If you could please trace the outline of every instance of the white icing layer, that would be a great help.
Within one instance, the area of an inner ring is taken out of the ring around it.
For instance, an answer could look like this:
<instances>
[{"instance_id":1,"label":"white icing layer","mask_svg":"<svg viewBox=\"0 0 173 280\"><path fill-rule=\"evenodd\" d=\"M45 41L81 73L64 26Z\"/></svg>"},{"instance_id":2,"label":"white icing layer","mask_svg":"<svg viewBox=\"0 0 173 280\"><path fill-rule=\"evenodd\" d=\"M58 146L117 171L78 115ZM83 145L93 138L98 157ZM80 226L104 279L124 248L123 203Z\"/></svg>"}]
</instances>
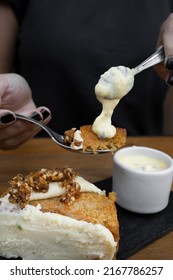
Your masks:
<instances>
[{"instance_id":1,"label":"white icing layer","mask_svg":"<svg viewBox=\"0 0 173 280\"><path fill-rule=\"evenodd\" d=\"M94 224L83 221L79 221L69 217L53 213L44 213L40 211L40 206L35 207L30 205L28 205L22 210L16 205L9 203L7 194L7 196L0 199L1 203L0 208L0 255L8 258L21 256L24 259L69 259L112 259L115 253L117 244L114 240L112 233L105 227L99 224Z\"/></svg>"}]
</instances>

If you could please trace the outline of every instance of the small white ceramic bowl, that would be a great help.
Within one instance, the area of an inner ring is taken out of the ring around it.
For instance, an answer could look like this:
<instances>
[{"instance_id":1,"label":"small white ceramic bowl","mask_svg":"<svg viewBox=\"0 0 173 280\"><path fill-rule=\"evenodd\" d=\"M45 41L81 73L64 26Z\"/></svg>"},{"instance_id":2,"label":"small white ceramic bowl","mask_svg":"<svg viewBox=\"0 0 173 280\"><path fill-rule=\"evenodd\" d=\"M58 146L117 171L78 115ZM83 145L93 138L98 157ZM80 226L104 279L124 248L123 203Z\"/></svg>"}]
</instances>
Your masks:
<instances>
[{"instance_id":1,"label":"small white ceramic bowl","mask_svg":"<svg viewBox=\"0 0 173 280\"><path fill-rule=\"evenodd\" d=\"M173 176L173 162L172 158L168 155L158 150L146 147L134 146L120 149L114 154L113 161L113 184L112 188L117 194L117 204L128 210L139 213L147 214L151 213L155 213L160 211L164 209L168 204L172 184Z\"/></svg>"}]
</instances>

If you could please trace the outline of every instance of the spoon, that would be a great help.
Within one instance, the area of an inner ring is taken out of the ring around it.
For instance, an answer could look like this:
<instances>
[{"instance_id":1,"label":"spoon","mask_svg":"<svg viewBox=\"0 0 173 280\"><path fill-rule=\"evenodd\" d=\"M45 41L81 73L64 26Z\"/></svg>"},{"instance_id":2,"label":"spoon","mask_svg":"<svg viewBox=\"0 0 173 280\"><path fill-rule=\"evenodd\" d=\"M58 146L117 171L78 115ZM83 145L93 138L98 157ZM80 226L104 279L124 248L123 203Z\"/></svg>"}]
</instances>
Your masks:
<instances>
[{"instance_id":1,"label":"spoon","mask_svg":"<svg viewBox=\"0 0 173 280\"><path fill-rule=\"evenodd\" d=\"M26 121L30 122L39 126L47 132L50 137L51 137L54 142L63 148L76 152L78 152L88 154L92 154L94 153L90 150L84 151L82 149L80 150L76 150L74 149L70 146L63 144L64 136L59 134L51 129L47 126L40 122L30 117L18 114L16 114L17 119L25 120ZM108 149L104 150L97 150L96 153L103 153L112 152Z\"/></svg>"}]
</instances>

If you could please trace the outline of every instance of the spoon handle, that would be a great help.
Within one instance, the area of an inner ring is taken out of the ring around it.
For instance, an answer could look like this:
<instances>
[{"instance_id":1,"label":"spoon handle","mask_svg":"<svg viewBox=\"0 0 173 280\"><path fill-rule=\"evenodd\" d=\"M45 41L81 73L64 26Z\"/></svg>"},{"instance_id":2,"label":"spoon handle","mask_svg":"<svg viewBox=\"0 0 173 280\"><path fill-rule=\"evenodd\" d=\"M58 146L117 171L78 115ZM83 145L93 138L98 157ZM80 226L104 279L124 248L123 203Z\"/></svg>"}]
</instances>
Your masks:
<instances>
[{"instance_id":1,"label":"spoon handle","mask_svg":"<svg viewBox=\"0 0 173 280\"><path fill-rule=\"evenodd\" d=\"M144 61L136 67L132 69L134 71L134 75L135 75L150 67L151 67L161 62L165 59L164 49L162 45L157 49L157 51L155 52Z\"/></svg>"}]
</instances>

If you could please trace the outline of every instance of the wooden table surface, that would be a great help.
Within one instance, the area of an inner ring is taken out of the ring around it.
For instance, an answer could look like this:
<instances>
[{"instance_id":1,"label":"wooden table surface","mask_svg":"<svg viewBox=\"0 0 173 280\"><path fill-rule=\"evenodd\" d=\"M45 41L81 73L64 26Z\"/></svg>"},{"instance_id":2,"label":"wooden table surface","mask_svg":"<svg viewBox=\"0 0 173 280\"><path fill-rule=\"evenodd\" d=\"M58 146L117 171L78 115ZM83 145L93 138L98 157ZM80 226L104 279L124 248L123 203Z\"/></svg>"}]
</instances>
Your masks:
<instances>
[{"instance_id":1,"label":"wooden table surface","mask_svg":"<svg viewBox=\"0 0 173 280\"><path fill-rule=\"evenodd\" d=\"M80 175L91 182L95 182L110 177L112 174L112 157L111 153L95 155L88 155L67 151L59 147L49 138L41 139L43 138L36 138L31 140L16 150L6 151L0 151L0 194L9 187L8 181L19 173L24 174L24 175L32 171L42 168L51 168L69 166L73 167ZM143 249L133 255L128 259L143 259L150 260L154 259L173 260L173 232L172 232L157 240ZM173 157L173 136L164 136L162 137L128 137L127 142L127 146L136 145L146 146L158 149L168 154Z\"/></svg>"}]
</instances>

